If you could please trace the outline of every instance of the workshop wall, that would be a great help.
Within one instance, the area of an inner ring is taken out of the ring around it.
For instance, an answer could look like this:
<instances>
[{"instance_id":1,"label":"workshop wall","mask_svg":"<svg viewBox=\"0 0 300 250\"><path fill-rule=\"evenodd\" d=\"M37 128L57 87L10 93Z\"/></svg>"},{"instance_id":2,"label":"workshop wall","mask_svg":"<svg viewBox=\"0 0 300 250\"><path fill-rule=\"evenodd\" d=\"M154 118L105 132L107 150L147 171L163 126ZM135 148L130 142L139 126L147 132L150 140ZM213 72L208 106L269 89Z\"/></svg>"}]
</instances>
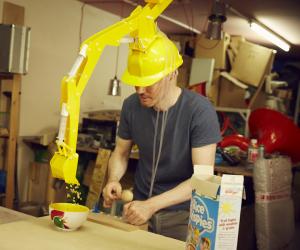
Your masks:
<instances>
[{"instance_id":1,"label":"workshop wall","mask_svg":"<svg viewBox=\"0 0 300 250\"><path fill-rule=\"evenodd\" d=\"M50 128L58 128L59 118L60 88L61 80L68 72L71 68L76 58L80 42L80 22L82 3L74 0L53 0L49 1L33 0L7 0L10 2L25 7L25 25L32 28L29 61L29 73L22 77L22 90L20 112L20 125L19 136L37 135ZM120 108L124 99L134 91L133 87L122 85L122 97L112 97L107 95L109 80L115 75L116 54L117 50L116 47L108 47L104 51L86 88L81 100L81 113L95 110L115 108ZM118 21L120 17L90 6L85 5L82 24L82 41L92 35L110 25ZM29 148L20 141L18 149L18 175L23 177L19 179L21 201L25 194L27 174L29 163L32 159L32 153ZM125 68L127 55L127 45L121 45L120 50L118 76L120 77ZM0 20L2 20L2 9L4 0L0 0Z\"/></svg>"},{"instance_id":2,"label":"workshop wall","mask_svg":"<svg viewBox=\"0 0 300 250\"><path fill-rule=\"evenodd\" d=\"M22 87L20 123L20 136L27 135L36 135L49 126L58 127L59 114L60 84L62 77L68 73L74 63L79 47L79 40L80 20L82 3L74 0L53 0L49 1L33 0L8 0L11 2L25 7L25 24L32 28L29 63L29 74L23 77ZM107 108L120 108L124 98L133 92L133 87L122 85L122 97L112 97L107 95L108 85L110 78L114 77L116 60L117 47L108 47L104 51L95 71L88 84L82 98L81 109L82 112ZM118 16L109 13L86 5L84 9L82 32L82 38L83 40L119 20ZM119 64L119 75L121 75L125 67L127 52L127 45L122 45L120 49ZM4 0L0 0L0 6L2 7Z\"/></svg>"}]
</instances>

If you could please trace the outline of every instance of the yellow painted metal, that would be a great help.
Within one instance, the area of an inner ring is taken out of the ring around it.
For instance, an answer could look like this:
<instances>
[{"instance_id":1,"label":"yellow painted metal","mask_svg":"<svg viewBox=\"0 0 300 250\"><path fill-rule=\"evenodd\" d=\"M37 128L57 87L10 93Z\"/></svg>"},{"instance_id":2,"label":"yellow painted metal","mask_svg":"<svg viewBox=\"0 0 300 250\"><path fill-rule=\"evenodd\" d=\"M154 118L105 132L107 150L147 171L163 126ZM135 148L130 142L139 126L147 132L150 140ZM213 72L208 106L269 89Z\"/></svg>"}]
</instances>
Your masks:
<instances>
[{"instance_id":1,"label":"yellow painted metal","mask_svg":"<svg viewBox=\"0 0 300 250\"><path fill-rule=\"evenodd\" d=\"M177 49L174 43L167 38L162 32L157 32L156 38L151 44L146 51L141 52L141 51L135 49L133 44L130 50L128 58L127 68L123 75L121 79L124 83L135 86L139 86L144 87L152 85L158 82L164 77L178 68L183 62L182 58Z\"/></svg>"},{"instance_id":2,"label":"yellow painted metal","mask_svg":"<svg viewBox=\"0 0 300 250\"><path fill-rule=\"evenodd\" d=\"M57 210L63 212L89 212L89 208L85 206L77 204L63 203L53 203L48 206L52 209L55 210Z\"/></svg>"},{"instance_id":3,"label":"yellow painted metal","mask_svg":"<svg viewBox=\"0 0 300 250\"><path fill-rule=\"evenodd\" d=\"M81 49L87 47L86 55L74 75L68 75L63 78L61 85L61 104L66 103L69 116L68 117L64 141L56 140L57 150L50 162L53 177L65 180L66 183L74 184L78 184L76 177L77 166L78 162L78 155L76 152L76 145L77 141L80 106L80 98L105 46L119 46L120 39L126 35L129 35L134 38L136 49L146 51L149 46L157 36L157 30L155 20L167 7L173 0L159 0L155 1L149 1L144 7L138 6L128 17L113 25L97 33L86 40L81 44Z\"/></svg>"}]
</instances>

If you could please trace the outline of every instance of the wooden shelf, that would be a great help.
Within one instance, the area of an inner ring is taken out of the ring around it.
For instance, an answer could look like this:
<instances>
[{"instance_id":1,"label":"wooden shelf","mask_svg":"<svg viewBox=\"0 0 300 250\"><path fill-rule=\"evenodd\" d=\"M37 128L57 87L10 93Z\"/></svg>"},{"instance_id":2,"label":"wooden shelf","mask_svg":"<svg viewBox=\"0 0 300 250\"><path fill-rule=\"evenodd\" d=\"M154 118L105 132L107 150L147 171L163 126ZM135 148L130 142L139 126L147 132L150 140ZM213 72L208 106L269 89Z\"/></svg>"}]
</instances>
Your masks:
<instances>
[{"instance_id":1,"label":"wooden shelf","mask_svg":"<svg viewBox=\"0 0 300 250\"><path fill-rule=\"evenodd\" d=\"M246 168L246 166L233 166L235 167L227 166L216 166L215 165L214 170L216 173L221 175L224 174L242 175L248 177L253 177L253 170L251 169Z\"/></svg>"},{"instance_id":2,"label":"wooden shelf","mask_svg":"<svg viewBox=\"0 0 300 250\"><path fill-rule=\"evenodd\" d=\"M77 151L86 152L93 153L97 154L98 153L98 149L93 148L89 147L77 147Z\"/></svg>"},{"instance_id":3,"label":"wooden shelf","mask_svg":"<svg viewBox=\"0 0 300 250\"><path fill-rule=\"evenodd\" d=\"M12 73L6 73L0 72L0 79L13 79L14 74Z\"/></svg>"},{"instance_id":4,"label":"wooden shelf","mask_svg":"<svg viewBox=\"0 0 300 250\"><path fill-rule=\"evenodd\" d=\"M9 113L9 128L0 128L0 137L7 138L7 141L5 151L5 169L7 173L6 180L6 191L3 197L5 197L5 207L9 208L13 208L13 205L15 197L15 176L16 154L16 150L18 134L19 122L20 96L21 84L21 80L22 76L19 74L0 74L0 80L6 80L1 82L1 89L6 83L9 87L4 89L6 90L8 89L12 91L4 91L7 92L10 105L9 104L6 111Z\"/></svg>"},{"instance_id":5,"label":"wooden shelf","mask_svg":"<svg viewBox=\"0 0 300 250\"><path fill-rule=\"evenodd\" d=\"M0 128L0 137L4 138L8 138L9 136L9 132L7 128Z\"/></svg>"}]
</instances>

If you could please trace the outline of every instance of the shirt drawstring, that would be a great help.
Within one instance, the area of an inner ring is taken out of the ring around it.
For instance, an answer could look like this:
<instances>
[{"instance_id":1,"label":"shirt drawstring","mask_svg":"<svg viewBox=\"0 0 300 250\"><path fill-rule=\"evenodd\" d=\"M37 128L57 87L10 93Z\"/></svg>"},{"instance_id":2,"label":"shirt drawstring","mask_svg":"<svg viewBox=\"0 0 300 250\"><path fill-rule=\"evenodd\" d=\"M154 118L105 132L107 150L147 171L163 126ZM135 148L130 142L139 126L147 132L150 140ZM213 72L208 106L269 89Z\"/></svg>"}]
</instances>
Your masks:
<instances>
[{"instance_id":1,"label":"shirt drawstring","mask_svg":"<svg viewBox=\"0 0 300 250\"><path fill-rule=\"evenodd\" d=\"M163 139L165 131L167 120L168 114L168 110L162 112L162 120L161 129L159 146L157 156L156 153L156 142L157 138L158 130L159 117L160 111L157 111L154 134L153 149L152 166L152 170L150 183L150 187L148 197L149 198L152 196L153 188L157 171L159 161L162 149Z\"/></svg>"}]
</instances>

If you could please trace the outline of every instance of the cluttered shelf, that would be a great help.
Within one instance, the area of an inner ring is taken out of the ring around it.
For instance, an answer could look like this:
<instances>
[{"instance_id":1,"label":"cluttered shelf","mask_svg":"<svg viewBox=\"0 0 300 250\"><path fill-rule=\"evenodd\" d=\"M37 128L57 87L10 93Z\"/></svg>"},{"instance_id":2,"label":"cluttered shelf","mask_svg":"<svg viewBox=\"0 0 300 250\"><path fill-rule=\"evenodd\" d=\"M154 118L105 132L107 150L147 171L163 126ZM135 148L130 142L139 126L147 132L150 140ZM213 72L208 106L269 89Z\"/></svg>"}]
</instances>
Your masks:
<instances>
[{"instance_id":1,"label":"cluttered shelf","mask_svg":"<svg viewBox=\"0 0 300 250\"><path fill-rule=\"evenodd\" d=\"M248 168L245 166L220 166L216 165L214 169L217 174L227 174L242 175L248 177L253 177L253 170Z\"/></svg>"},{"instance_id":2,"label":"cluttered shelf","mask_svg":"<svg viewBox=\"0 0 300 250\"><path fill-rule=\"evenodd\" d=\"M216 165L215 168L215 172L218 174L230 174L243 175L248 177L252 177L253 176L253 172L252 169L249 169L242 165L231 167L233 166ZM98 153L98 149L90 147L84 147L80 146L76 148L78 152L84 152L96 154ZM22 140L27 143L43 146L40 142L38 138L26 138ZM131 152L130 157L130 159L139 159L139 155L138 152Z\"/></svg>"},{"instance_id":3,"label":"cluttered shelf","mask_svg":"<svg viewBox=\"0 0 300 250\"><path fill-rule=\"evenodd\" d=\"M230 166L220 165L216 165L214 169L217 174L228 174L241 175L249 177L252 177L253 175L253 170L242 165L236 166ZM93 148L85 147L77 147L77 150L83 152L98 153L98 150ZM139 160L139 156L138 152L131 152L131 153L129 157L131 159Z\"/></svg>"},{"instance_id":4,"label":"cluttered shelf","mask_svg":"<svg viewBox=\"0 0 300 250\"><path fill-rule=\"evenodd\" d=\"M24 138L23 141L24 142L28 144L32 144L37 146L46 147L47 147L47 145L43 145L40 141L40 138L36 137L33 137L29 138ZM77 146L77 151L80 152L84 152L96 154L98 153L99 149L91 147ZM130 155L130 159L139 159L138 152L132 152Z\"/></svg>"},{"instance_id":5,"label":"cluttered shelf","mask_svg":"<svg viewBox=\"0 0 300 250\"><path fill-rule=\"evenodd\" d=\"M13 76L15 76L11 73L6 73L0 72L0 77L1 81L3 79L13 79Z\"/></svg>"},{"instance_id":6,"label":"cluttered shelf","mask_svg":"<svg viewBox=\"0 0 300 250\"><path fill-rule=\"evenodd\" d=\"M7 128L0 128L0 137L3 138L8 138L9 134L9 132Z\"/></svg>"}]
</instances>

